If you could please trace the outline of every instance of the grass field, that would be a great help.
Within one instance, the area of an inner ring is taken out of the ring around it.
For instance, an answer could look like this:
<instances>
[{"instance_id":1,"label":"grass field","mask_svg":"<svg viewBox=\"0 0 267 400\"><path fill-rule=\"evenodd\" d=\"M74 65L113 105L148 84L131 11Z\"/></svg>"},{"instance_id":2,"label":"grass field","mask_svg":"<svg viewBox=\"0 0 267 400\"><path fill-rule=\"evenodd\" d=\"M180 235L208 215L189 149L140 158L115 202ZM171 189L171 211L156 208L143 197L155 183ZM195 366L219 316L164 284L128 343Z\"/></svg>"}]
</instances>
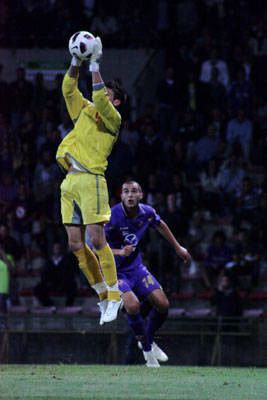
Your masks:
<instances>
[{"instance_id":1,"label":"grass field","mask_svg":"<svg viewBox=\"0 0 267 400\"><path fill-rule=\"evenodd\" d=\"M74 399L115 400L119 399L128 400L158 400L162 399L167 400L261 400L267 400L267 369L245 368L170 367L163 366L159 369L152 369L144 366L62 365L0 365L0 399L32 400L45 399L49 400Z\"/></svg>"}]
</instances>

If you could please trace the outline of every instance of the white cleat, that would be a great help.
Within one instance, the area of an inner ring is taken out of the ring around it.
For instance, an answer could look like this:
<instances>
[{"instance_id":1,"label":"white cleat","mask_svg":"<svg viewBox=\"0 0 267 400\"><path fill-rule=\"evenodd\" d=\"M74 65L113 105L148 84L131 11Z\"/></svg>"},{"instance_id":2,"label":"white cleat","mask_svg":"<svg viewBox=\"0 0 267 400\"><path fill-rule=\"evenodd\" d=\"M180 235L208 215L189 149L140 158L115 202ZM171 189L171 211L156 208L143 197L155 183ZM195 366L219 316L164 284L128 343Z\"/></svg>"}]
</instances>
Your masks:
<instances>
[{"instance_id":1,"label":"white cleat","mask_svg":"<svg viewBox=\"0 0 267 400\"><path fill-rule=\"evenodd\" d=\"M158 361L155 357L152 350L148 351L143 351L143 354L146 361L146 365L147 367L158 368L160 367L160 365Z\"/></svg>"},{"instance_id":2,"label":"white cleat","mask_svg":"<svg viewBox=\"0 0 267 400\"><path fill-rule=\"evenodd\" d=\"M122 300L118 301L114 300L111 300L107 302L107 306L106 311L103 317L103 323L111 322L112 321L116 319L117 317L118 312L122 305Z\"/></svg>"},{"instance_id":3,"label":"white cleat","mask_svg":"<svg viewBox=\"0 0 267 400\"><path fill-rule=\"evenodd\" d=\"M151 346L151 349L156 359L161 362L165 362L168 361L168 357L166 353L164 353L162 349L154 342L153 342ZM139 349L142 350L142 344L139 340L137 343Z\"/></svg>"},{"instance_id":4,"label":"white cleat","mask_svg":"<svg viewBox=\"0 0 267 400\"><path fill-rule=\"evenodd\" d=\"M168 361L168 357L166 353L154 342L153 341L152 346L151 344L153 354L157 360L161 362L165 362Z\"/></svg>"},{"instance_id":5,"label":"white cleat","mask_svg":"<svg viewBox=\"0 0 267 400\"><path fill-rule=\"evenodd\" d=\"M99 324L102 325L104 324L104 315L106 311L108 303L108 301L109 300L105 299L96 304L99 306L100 312L100 319Z\"/></svg>"}]
</instances>

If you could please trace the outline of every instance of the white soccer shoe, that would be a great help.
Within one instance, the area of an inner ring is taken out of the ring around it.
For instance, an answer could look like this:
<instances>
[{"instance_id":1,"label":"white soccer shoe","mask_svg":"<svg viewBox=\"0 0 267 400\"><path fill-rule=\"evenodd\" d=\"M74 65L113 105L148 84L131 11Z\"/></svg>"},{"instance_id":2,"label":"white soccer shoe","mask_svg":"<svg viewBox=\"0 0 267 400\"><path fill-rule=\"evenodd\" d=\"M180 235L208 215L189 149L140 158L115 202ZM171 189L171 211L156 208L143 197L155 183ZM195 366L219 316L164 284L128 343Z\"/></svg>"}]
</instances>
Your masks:
<instances>
[{"instance_id":1,"label":"white soccer shoe","mask_svg":"<svg viewBox=\"0 0 267 400\"><path fill-rule=\"evenodd\" d=\"M168 357L166 353L154 342L153 341L152 346L151 344L153 354L158 361L162 362L166 362L168 361Z\"/></svg>"},{"instance_id":2,"label":"white soccer shoe","mask_svg":"<svg viewBox=\"0 0 267 400\"><path fill-rule=\"evenodd\" d=\"M102 325L104 324L104 315L106 311L108 303L108 301L109 300L105 299L96 304L99 306L100 312L100 319L99 324Z\"/></svg>"},{"instance_id":3,"label":"white soccer shoe","mask_svg":"<svg viewBox=\"0 0 267 400\"><path fill-rule=\"evenodd\" d=\"M156 359L161 362L164 362L168 361L168 357L166 353L164 353L162 349L154 342L153 342L151 346L152 347L152 351ZM139 340L137 343L140 350L142 350L142 344Z\"/></svg>"},{"instance_id":4,"label":"white soccer shoe","mask_svg":"<svg viewBox=\"0 0 267 400\"><path fill-rule=\"evenodd\" d=\"M143 354L146 361L146 365L147 367L158 368L160 367L160 365L158 361L154 355L152 350L148 351L143 351Z\"/></svg>"},{"instance_id":5,"label":"white soccer shoe","mask_svg":"<svg viewBox=\"0 0 267 400\"><path fill-rule=\"evenodd\" d=\"M111 301L107 301L107 307L105 313L103 317L103 323L111 322L117 318L117 315L119 310L122 306L122 300L118 301L114 300L109 300Z\"/></svg>"}]
</instances>

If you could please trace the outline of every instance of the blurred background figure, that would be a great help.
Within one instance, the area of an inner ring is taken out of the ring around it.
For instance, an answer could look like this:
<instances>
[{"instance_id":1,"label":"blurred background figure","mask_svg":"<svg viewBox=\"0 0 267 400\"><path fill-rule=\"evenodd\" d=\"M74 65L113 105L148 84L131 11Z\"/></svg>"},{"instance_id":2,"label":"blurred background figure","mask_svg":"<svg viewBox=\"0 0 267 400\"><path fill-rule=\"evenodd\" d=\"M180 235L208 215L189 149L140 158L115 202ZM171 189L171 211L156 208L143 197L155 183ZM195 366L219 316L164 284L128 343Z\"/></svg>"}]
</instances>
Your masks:
<instances>
[{"instance_id":1,"label":"blurred background figure","mask_svg":"<svg viewBox=\"0 0 267 400\"><path fill-rule=\"evenodd\" d=\"M243 303L241 298L234 287L233 282L230 276L224 273L219 279L216 289L216 293L212 296L211 301L212 306L214 306L216 316L229 317L238 317L242 316L243 307Z\"/></svg>"},{"instance_id":2,"label":"blurred background figure","mask_svg":"<svg viewBox=\"0 0 267 400\"><path fill-rule=\"evenodd\" d=\"M63 292L66 297L65 305L73 307L77 291L76 275L80 272L78 266L75 256L70 253L64 255L60 243L55 243L53 247L53 254L44 264L41 269L41 279L39 284L35 288L35 295L38 299L41 305L46 307L54 305L53 301L50 296L50 293L58 291Z\"/></svg>"}]
</instances>

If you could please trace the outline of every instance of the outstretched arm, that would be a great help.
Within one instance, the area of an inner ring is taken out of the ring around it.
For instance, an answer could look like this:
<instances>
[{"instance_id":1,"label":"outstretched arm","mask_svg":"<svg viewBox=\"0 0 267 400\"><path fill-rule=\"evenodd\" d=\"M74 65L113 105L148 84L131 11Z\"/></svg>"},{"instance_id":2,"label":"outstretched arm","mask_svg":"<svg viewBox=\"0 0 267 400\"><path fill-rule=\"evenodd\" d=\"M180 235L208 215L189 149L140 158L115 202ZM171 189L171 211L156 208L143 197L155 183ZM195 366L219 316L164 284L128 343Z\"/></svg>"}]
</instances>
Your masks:
<instances>
[{"instance_id":1,"label":"outstretched arm","mask_svg":"<svg viewBox=\"0 0 267 400\"><path fill-rule=\"evenodd\" d=\"M162 219L159 224L156 228L159 233L170 243L175 250L178 256L183 259L185 264L189 265L190 263L191 257L189 253L185 248L181 246L177 240L175 238L168 226Z\"/></svg>"}]
</instances>

